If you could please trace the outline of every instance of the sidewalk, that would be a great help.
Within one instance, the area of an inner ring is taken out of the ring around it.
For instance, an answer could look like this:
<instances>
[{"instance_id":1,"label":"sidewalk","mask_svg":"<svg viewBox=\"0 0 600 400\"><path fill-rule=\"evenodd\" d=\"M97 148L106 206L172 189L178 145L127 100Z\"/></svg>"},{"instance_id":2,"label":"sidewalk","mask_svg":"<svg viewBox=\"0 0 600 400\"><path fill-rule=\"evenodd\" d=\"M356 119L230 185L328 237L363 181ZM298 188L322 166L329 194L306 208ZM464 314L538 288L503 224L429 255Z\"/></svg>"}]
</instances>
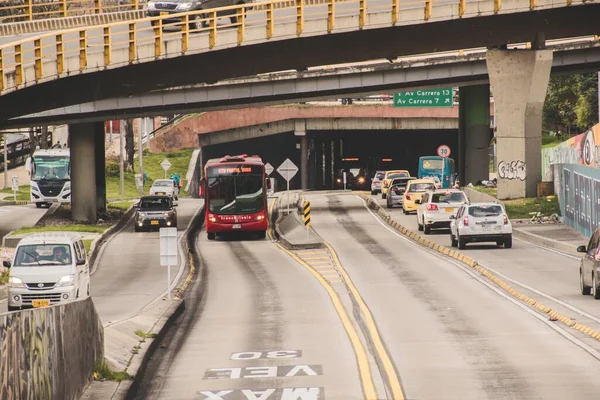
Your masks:
<instances>
[{"instance_id":1,"label":"sidewalk","mask_svg":"<svg viewBox=\"0 0 600 400\"><path fill-rule=\"evenodd\" d=\"M513 221L513 235L517 238L576 256L582 256L576 250L579 245L588 245L589 239L582 235L574 229L562 223L552 223L542 224L517 221Z\"/></svg>"}]
</instances>

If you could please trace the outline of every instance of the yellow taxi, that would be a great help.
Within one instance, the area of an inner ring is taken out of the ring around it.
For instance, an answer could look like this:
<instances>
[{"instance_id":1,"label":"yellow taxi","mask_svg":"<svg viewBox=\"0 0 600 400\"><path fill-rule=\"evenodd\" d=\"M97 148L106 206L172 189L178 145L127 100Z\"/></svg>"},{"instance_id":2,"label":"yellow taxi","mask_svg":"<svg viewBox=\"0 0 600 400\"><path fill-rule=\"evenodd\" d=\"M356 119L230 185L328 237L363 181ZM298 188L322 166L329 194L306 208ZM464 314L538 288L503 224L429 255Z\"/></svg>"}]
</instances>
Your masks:
<instances>
[{"instance_id":1,"label":"yellow taxi","mask_svg":"<svg viewBox=\"0 0 600 400\"><path fill-rule=\"evenodd\" d=\"M418 204L415 204L415 200L421 200L424 193L428 190L436 190L436 182L432 179L426 178L428 179L420 179L412 180L407 183L405 191L403 197L403 210L404 214L408 214L411 212L416 212L418 208Z\"/></svg>"},{"instance_id":2,"label":"yellow taxi","mask_svg":"<svg viewBox=\"0 0 600 400\"><path fill-rule=\"evenodd\" d=\"M382 199L386 199L387 193L390 185L393 179L403 177L410 177L410 172L407 170L391 170L387 171L386 170L383 178L381 187Z\"/></svg>"}]
</instances>

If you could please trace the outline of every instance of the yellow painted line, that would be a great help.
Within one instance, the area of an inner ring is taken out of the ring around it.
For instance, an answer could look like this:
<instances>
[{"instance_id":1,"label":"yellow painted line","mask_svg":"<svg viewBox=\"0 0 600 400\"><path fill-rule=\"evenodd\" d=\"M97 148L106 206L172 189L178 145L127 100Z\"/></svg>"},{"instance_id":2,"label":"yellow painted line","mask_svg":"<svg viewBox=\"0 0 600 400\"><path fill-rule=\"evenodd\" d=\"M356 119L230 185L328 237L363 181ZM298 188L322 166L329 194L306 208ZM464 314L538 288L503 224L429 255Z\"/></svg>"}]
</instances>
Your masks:
<instances>
[{"instance_id":1,"label":"yellow painted line","mask_svg":"<svg viewBox=\"0 0 600 400\"><path fill-rule=\"evenodd\" d=\"M318 280L328 293L336 311L338 314L352 344L356 356L363 392L367 400L376 400L378 399L366 350L361 341L358 334L353 325L338 295L335 291L321 275L315 271L306 263L296 255L279 244L277 244L278 247L292 257Z\"/></svg>"},{"instance_id":2,"label":"yellow painted line","mask_svg":"<svg viewBox=\"0 0 600 400\"><path fill-rule=\"evenodd\" d=\"M334 272L337 273L337 272L334 268L330 267L318 267L310 266L315 269L321 273L326 273L328 271Z\"/></svg>"},{"instance_id":3,"label":"yellow painted line","mask_svg":"<svg viewBox=\"0 0 600 400\"><path fill-rule=\"evenodd\" d=\"M324 243L330 251L337 265L339 272L353 296L357 302L361 311L365 317L365 322L370 335L378 355L382 362L385 373L387 376L391 391L391 397L395 400L404 400L405 396L402 389L399 378L389 355L383 343L371 313L349 276L343 267L334 249L328 243Z\"/></svg>"},{"instance_id":4,"label":"yellow painted line","mask_svg":"<svg viewBox=\"0 0 600 400\"><path fill-rule=\"evenodd\" d=\"M344 282L340 280L339 280L330 280L329 282L333 284L340 284Z\"/></svg>"},{"instance_id":5,"label":"yellow painted line","mask_svg":"<svg viewBox=\"0 0 600 400\"><path fill-rule=\"evenodd\" d=\"M521 293L512 287L506 282L496 276L473 259L457 251L453 250L441 245L433 245L433 250L444 255L451 255L453 258L475 270L509 294L515 298L541 311L546 314L552 319L560 322L569 327L579 331L596 340L600 341L600 332L590 327L576 322L571 318L556 311L525 294ZM394 228L403 234L403 235L412 239L417 243L422 244L425 239L421 236L408 231L406 227L398 228ZM393 226L390 220L390 216L380 207L379 214L388 224ZM368 202L372 201L369 196L361 196L368 206ZM341 268L340 273L346 273ZM333 256L337 257L334 251Z\"/></svg>"},{"instance_id":6,"label":"yellow painted line","mask_svg":"<svg viewBox=\"0 0 600 400\"><path fill-rule=\"evenodd\" d=\"M322 256L320 257L301 257L302 259L306 261L319 260L329 260L330 258L331 257Z\"/></svg>"}]
</instances>

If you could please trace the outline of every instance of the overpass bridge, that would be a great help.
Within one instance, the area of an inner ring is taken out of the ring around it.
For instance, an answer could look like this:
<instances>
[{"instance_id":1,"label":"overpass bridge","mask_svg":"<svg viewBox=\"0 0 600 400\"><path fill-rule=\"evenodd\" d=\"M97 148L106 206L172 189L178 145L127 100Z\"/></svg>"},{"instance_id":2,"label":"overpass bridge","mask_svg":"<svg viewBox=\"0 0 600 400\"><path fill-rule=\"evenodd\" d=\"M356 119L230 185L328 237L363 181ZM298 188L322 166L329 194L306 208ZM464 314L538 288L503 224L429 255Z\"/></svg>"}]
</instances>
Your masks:
<instances>
[{"instance_id":1,"label":"overpass bridge","mask_svg":"<svg viewBox=\"0 0 600 400\"><path fill-rule=\"evenodd\" d=\"M597 33L598 4L580 1L550 2L485 0L473 4L465 1L436 3L427 1L415 8L400 9L398 1L383 2L359 0L308 6L301 2L291 4L281 1L229 7L180 14L183 21L166 26L164 17L55 32L27 38L20 42L0 46L0 97L1 121L54 108L198 83L208 83L236 77L323 65L348 63L463 48L503 46L508 43L533 42L532 49L527 51L495 50L489 52L486 58L498 114L499 155L504 161L519 160L531 166L524 181L501 180L499 186L500 196L516 197L533 192L540 173L535 156L540 151L530 151L540 140L537 127L541 125L541 111L552 61L552 50L544 50L545 40L593 35ZM79 201L91 197L95 173L93 157L73 161L74 165L87 162L73 177L75 187L81 182L88 182L73 192L75 219L95 219L96 201ZM73 153L93 155L101 125L73 124L72 147L82 149ZM485 111L468 113L465 121L472 135L489 129ZM489 88L473 86L461 91L462 104L470 103L466 98L489 99ZM235 22L222 23L219 12L236 15ZM206 23L206 27L190 29L190 21ZM258 21L250 23L252 13ZM420 40L405 40L409 36Z\"/></svg>"}]
</instances>

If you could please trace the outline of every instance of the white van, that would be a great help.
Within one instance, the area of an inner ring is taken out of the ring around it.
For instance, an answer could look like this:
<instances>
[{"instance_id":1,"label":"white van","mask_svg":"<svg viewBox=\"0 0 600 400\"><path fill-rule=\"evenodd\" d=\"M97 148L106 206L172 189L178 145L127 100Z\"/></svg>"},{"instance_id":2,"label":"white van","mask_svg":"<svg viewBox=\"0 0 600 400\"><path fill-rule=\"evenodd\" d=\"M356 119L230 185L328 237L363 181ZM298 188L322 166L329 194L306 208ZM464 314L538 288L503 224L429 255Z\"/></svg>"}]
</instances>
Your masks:
<instances>
[{"instance_id":1,"label":"white van","mask_svg":"<svg viewBox=\"0 0 600 400\"><path fill-rule=\"evenodd\" d=\"M84 296L89 296L90 290L90 274L86 252L81 235L70 232L46 232L31 234L25 237L18 243L12 263L5 261L3 265L10 268L8 286L8 310L12 311L35 307L44 307L72 301Z\"/></svg>"}]
</instances>

